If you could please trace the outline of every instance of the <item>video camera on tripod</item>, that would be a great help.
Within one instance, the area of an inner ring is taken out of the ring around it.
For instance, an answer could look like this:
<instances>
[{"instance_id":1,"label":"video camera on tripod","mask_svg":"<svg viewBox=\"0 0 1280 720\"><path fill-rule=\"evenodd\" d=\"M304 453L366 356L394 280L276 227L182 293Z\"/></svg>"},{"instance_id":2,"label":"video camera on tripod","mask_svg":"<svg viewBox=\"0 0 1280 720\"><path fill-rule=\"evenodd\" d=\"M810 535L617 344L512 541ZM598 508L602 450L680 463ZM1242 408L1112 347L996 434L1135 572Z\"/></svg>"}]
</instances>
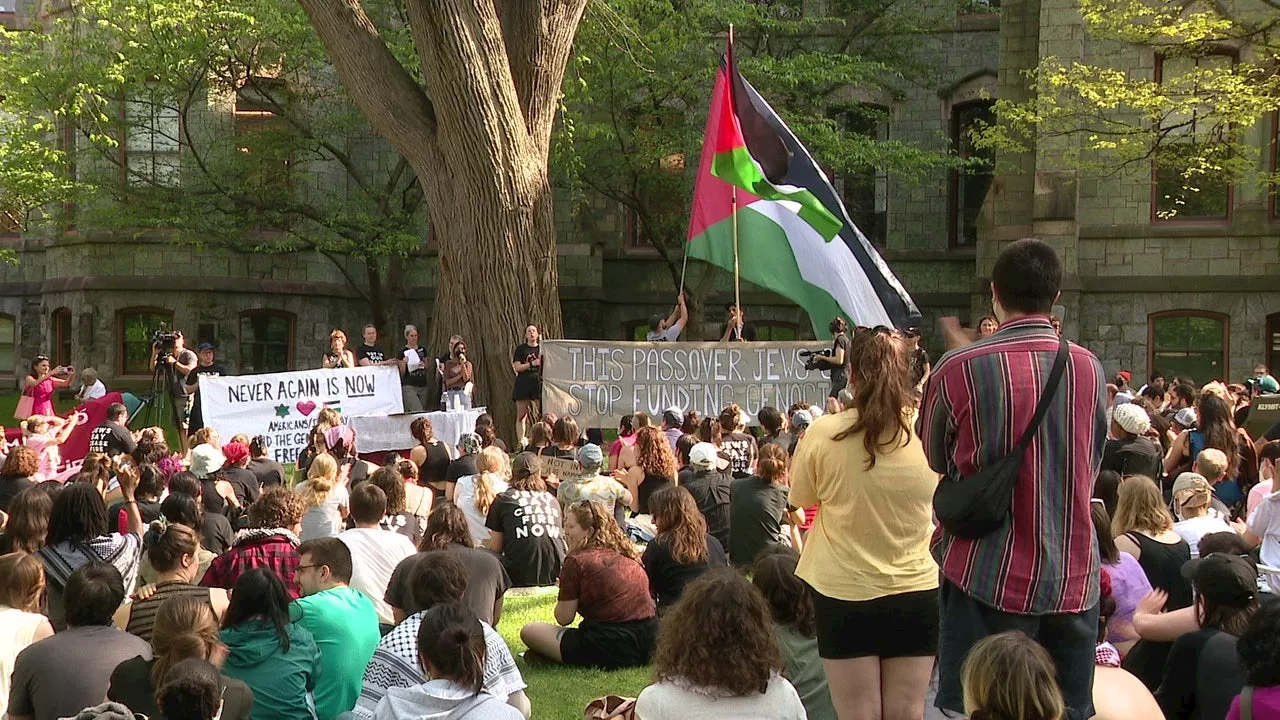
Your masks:
<instances>
[{"instance_id":1,"label":"video camera on tripod","mask_svg":"<svg viewBox=\"0 0 1280 720\"><path fill-rule=\"evenodd\" d=\"M817 358L820 357L832 357L832 349L822 349L817 351L809 350L802 350L797 354L801 357L805 358L804 368L809 371L820 369Z\"/></svg>"},{"instance_id":2,"label":"video camera on tripod","mask_svg":"<svg viewBox=\"0 0 1280 720\"><path fill-rule=\"evenodd\" d=\"M172 356L176 348L176 342L182 333L173 330L167 329L166 325L162 323L159 328L152 332L152 345L157 349L157 357L159 361L164 362L168 357Z\"/></svg>"}]
</instances>

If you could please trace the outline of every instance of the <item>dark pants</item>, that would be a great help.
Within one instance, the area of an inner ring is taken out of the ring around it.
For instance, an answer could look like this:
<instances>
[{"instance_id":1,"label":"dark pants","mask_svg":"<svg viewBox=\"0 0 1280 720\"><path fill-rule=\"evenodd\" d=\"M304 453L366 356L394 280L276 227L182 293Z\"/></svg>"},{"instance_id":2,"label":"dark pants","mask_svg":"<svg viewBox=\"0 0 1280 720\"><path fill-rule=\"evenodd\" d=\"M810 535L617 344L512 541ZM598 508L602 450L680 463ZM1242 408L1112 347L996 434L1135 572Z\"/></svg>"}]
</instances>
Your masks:
<instances>
[{"instance_id":1,"label":"dark pants","mask_svg":"<svg viewBox=\"0 0 1280 720\"><path fill-rule=\"evenodd\" d=\"M1018 615L1004 612L981 603L944 578L939 591L940 628L938 662L939 666L939 688L935 705L944 709L963 714L962 665L972 646L986 636L1012 630L1021 631L1044 646L1056 664L1059 682L1071 720L1081 720L1093 716L1092 690L1098 622L1098 607L1072 614Z\"/></svg>"}]
</instances>

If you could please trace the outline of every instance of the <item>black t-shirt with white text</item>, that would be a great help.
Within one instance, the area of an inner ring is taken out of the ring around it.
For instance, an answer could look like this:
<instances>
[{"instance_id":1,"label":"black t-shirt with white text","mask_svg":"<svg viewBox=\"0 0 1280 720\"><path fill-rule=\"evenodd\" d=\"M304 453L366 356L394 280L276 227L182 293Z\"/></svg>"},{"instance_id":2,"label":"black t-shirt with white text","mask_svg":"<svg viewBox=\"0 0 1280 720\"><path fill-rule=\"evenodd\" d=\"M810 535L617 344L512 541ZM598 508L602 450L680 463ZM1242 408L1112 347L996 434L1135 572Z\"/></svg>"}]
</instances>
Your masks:
<instances>
[{"instance_id":1,"label":"black t-shirt with white text","mask_svg":"<svg viewBox=\"0 0 1280 720\"><path fill-rule=\"evenodd\" d=\"M561 511L556 497L546 492L508 489L494 499L486 520L486 528L503 534L503 561L514 587L551 586L557 581L566 552L566 546L561 534Z\"/></svg>"},{"instance_id":2,"label":"black t-shirt with white text","mask_svg":"<svg viewBox=\"0 0 1280 720\"><path fill-rule=\"evenodd\" d=\"M751 473L757 453L757 444L755 439L750 435L743 433L731 433L723 436L719 449L726 454L730 459L731 464L730 468L735 477L743 477Z\"/></svg>"},{"instance_id":3,"label":"black t-shirt with white text","mask_svg":"<svg viewBox=\"0 0 1280 720\"><path fill-rule=\"evenodd\" d=\"M385 361L386 357L384 351L376 346L365 344L361 344L354 352L354 359L358 365L362 359L367 359L373 364L377 364Z\"/></svg>"},{"instance_id":4,"label":"black t-shirt with white text","mask_svg":"<svg viewBox=\"0 0 1280 720\"><path fill-rule=\"evenodd\" d=\"M531 367L517 374L513 391L513 399L522 400L536 399L540 396L541 390L540 367ZM513 350L513 363L528 363L541 356L541 347L522 343Z\"/></svg>"},{"instance_id":5,"label":"black t-shirt with white text","mask_svg":"<svg viewBox=\"0 0 1280 720\"><path fill-rule=\"evenodd\" d=\"M89 452L104 453L110 456L132 453L137 444L130 432L120 423L108 420L92 430L89 442Z\"/></svg>"},{"instance_id":6,"label":"black t-shirt with white text","mask_svg":"<svg viewBox=\"0 0 1280 720\"><path fill-rule=\"evenodd\" d=\"M424 387L427 385L428 377L426 369L428 357L426 356L425 351L422 347L412 348L405 346L397 352L396 359L402 361L405 357L407 352L411 350L417 354L419 363L420 363L416 369L407 371L403 377L402 384L418 387Z\"/></svg>"}]
</instances>

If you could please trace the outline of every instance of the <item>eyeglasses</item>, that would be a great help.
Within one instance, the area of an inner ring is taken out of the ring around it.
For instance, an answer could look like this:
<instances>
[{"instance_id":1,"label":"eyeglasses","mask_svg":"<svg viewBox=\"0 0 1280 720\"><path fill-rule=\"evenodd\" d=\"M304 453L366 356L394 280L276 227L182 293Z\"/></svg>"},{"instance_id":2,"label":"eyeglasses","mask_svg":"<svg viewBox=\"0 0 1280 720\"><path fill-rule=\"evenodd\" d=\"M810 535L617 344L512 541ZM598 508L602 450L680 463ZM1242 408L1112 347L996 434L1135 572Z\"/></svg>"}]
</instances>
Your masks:
<instances>
[{"instance_id":1,"label":"eyeglasses","mask_svg":"<svg viewBox=\"0 0 1280 720\"><path fill-rule=\"evenodd\" d=\"M299 565L297 569L299 571L310 568L314 568L325 567L325 564L312 564L308 565Z\"/></svg>"}]
</instances>

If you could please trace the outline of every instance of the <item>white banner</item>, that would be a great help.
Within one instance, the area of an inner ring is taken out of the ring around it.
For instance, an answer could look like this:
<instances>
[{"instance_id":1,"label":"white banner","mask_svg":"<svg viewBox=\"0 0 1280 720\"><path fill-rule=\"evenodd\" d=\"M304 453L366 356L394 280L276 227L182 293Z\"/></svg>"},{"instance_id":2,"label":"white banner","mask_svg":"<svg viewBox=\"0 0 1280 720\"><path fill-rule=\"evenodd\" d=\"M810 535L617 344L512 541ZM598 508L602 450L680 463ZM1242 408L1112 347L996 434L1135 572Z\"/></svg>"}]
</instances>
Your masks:
<instances>
[{"instance_id":1,"label":"white banner","mask_svg":"<svg viewBox=\"0 0 1280 720\"><path fill-rule=\"evenodd\" d=\"M271 457L281 463L293 463L303 448L321 409L329 407L348 415L399 414L404 411L398 368L387 366L367 366L347 369L326 369L242 376L201 376L199 380L202 413L206 425L216 428L225 442L234 434L263 435L269 437Z\"/></svg>"}]
</instances>

